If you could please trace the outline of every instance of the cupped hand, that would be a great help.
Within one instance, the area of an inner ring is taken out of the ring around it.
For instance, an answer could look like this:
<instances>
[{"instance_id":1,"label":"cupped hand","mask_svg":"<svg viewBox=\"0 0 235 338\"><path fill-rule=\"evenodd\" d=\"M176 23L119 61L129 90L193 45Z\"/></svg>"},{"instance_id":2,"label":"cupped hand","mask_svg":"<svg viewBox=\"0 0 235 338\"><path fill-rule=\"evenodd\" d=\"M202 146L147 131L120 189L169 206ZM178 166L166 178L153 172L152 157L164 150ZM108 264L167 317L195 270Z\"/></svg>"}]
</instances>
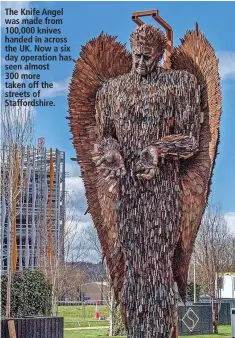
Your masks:
<instances>
[{"instance_id":1,"label":"cupped hand","mask_svg":"<svg viewBox=\"0 0 235 338\"><path fill-rule=\"evenodd\" d=\"M96 167L101 170L104 170L103 176L106 177L113 178L117 178L125 176L126 172L126 170L124 164L123 158L119 151L114 149L112 149L107 151L104 155L98 158L94 158L97 160L96 163Z\"/></svg>"},{"instance_id":2,"label":"cupped hand","mask_svg":"<svg viewBox=\"0 0 235 338\"><path fill-rule=\"evenodd\" d=\"M157 147L153 146L149 146L145 148L144 148L141 153L140 155L140 159L137 163L137 173L138 171L137 177L149 180L150 179L151 179L156 175L158 162L158 151Z\"/></svg>"}]
</instances>

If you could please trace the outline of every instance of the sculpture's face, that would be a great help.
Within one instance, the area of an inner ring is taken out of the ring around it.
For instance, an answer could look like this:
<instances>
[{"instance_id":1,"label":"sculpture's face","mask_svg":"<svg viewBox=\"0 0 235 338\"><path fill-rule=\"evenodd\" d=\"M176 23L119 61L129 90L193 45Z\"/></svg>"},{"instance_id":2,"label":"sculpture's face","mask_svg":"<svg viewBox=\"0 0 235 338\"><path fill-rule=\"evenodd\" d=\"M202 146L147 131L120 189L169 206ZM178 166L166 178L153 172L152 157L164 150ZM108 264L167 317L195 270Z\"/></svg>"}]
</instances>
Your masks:
<instances>
[{"instance_id":1,"label":"sculpture's face","mask_svg":"<svg viewBox=\"0 0 235 338\"><path fill-rule=\"evenodd\" d=\"M156 65L158 62L157 57L158 55L155 48L151 48L145 49L147 48L141 48L141 46L136 46L132 48L133 62L133 66L136 72L140 75L144 76L150 73Z\"/></svg>"}]
</instances>

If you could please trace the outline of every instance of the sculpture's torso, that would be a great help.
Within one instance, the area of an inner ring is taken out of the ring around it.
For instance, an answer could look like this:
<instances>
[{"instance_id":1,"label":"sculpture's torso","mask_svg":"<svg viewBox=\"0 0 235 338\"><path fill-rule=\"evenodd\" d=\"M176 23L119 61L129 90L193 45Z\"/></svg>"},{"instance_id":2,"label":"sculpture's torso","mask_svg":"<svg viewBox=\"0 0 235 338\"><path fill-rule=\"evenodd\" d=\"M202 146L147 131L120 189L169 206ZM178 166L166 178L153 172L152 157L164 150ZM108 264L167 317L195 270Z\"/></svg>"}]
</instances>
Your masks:
<instances>
[{"instance_id":1,"label":"sculpture's torso","mask_svg":"<svg viewBox=\"0 0 235 338\"><path fill-rule=\"evenodd\" d=\"M159 69L159 71L150 74L149 76L141 78L134 73L122 76L110 81L108 88L108 95L109 105L111 109L111 116L114 121L118 139L126 149L141 150L152 142L175 132L175 126L174 119L177 119L175 112L176 97L180 88L180 72L175 72Z\"/></svg>"},{"instance_id":2,"label":"sculpture's torso","mask_svg":"<svg viewBox=\"0 0 235 338\"><path fill-rule=\"evenodd\" d=\"M180 110L179 103L176 99L180 87L179 84L186 72L173 72L160 69L145 78L141 78L134 73L119 77L110 81L108 85L108 100L110 111L110 116L113 121L127 171L127 174L120 184L119 199L117 209L117 224L119 236L127 264L127 268L124 288L123 301L130 299L126 306L135 308L140 328L132 327L129 333L131 337L138 337L139 331L148 333L148 337L169 337L170 327L161 332L169 321L166 317L173 316L173 306L176 301L173 289L173 276L171 266L172 257L178 240L180 215L179 196L180 187L179 166L179 160L168 159L160 161L158 165L158 174L151 180L139 180L136 176L136 164L139 159L140 152L149 145L167 135L174 134L181 128L181 116L177 116L177 110ZM154 313L157 318L155 324L148 322L148 312ZM146 299L138 299L141 290L145 290ZM157 331L155 325L159 325ZM129 317L128 321L134 320Z\"/></svg>"}]
</instances>

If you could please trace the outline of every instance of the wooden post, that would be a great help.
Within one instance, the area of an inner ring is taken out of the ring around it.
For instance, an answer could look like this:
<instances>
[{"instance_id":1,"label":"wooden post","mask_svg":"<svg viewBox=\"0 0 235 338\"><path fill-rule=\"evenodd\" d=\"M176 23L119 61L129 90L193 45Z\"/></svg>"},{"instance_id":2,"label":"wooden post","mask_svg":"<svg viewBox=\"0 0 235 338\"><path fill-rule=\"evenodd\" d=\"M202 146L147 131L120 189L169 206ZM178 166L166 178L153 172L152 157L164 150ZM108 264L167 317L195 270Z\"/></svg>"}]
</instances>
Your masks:
<instances>
[{"instance_id":1,"label":"wooden post","mask_svg":"<svg viewBox=\"0 0 235 338\"><path fill-rule=\"evenodd\" d=\"M178 338L179 333L178 332L178 309L174 314L174 322L175 326L174 327L171 336L170 334L170 338Z\"/></svg>"},{"instance_id":2,"label":"wooden post","mask_svg":"<svg viewBox=\"0 0 235 338\"><path fill-rule=\"evenodd\" d=\"M8 320L8 324L9 338L17 338L16 333L15 325L15 321L13 319L9 319L11 320Z\"/></svg>"},{"instance_id":3,"label":"wooden post","mask_svg":"<svg viewBox=\"0 0 235 338\"><path fill-rule=\"evenodd\" d=\"M174 330L173 337L171 338L178 338L179 335L178 330L178 322L177 325L176 325Z\"/></svg>"}]
</instances>

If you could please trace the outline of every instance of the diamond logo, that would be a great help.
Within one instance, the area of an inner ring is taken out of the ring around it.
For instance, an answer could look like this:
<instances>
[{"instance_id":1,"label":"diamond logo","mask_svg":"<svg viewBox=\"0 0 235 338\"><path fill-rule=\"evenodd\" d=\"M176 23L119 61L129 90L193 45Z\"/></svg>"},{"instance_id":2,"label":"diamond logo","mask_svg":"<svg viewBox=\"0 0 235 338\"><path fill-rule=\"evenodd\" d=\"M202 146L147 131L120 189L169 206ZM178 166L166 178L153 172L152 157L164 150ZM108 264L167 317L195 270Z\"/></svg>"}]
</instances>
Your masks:
<instances>
[{"instance_id":1,"label":"diamond logo","mask_svg":"<svg viewBox=\"0 0 235 338\"><path fill-rule=\"evenodd\" d=\"M193 308L189 308L182 319L182 321L191 333L193 331L197 324L199 320L199 318L196 314L192 309Z\"/></svg>"}]
</instances>

